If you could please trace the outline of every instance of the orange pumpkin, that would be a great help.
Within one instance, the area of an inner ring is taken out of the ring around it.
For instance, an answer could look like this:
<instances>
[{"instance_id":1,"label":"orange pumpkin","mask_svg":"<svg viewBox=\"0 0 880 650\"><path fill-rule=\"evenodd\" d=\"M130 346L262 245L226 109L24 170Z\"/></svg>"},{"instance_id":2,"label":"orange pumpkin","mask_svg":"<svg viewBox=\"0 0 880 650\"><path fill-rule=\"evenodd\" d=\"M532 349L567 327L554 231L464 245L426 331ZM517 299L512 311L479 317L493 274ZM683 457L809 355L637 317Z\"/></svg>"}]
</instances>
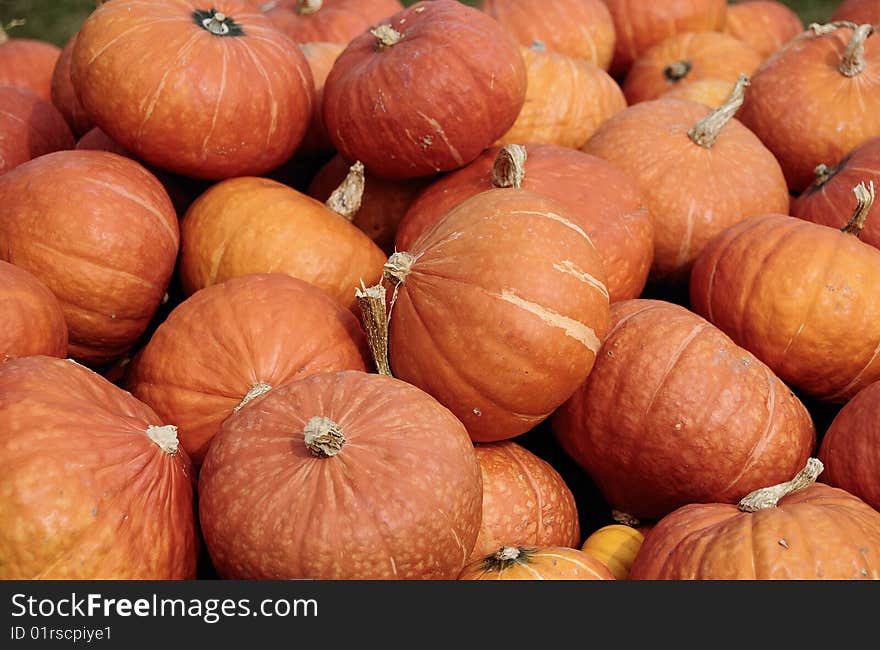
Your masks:
<instances>
[{"instance_id":1,"label":"orange pumpkin","mask_svg":"<svg viewBox=\"0 0 880 650\"><path fill-rule=\"evenodd\" d=\"M765 59L804 30L804 25L797 13L788 6L780 2L769 0L751 0L730 5L728 9L724 32L748 44Z\"/></svg>"},{"instance_id":2,"label":"orange pumpkin","mask_svg":"<svg viewBox=\"0 0 880 650\"><path fill-rule=\"evenodd\" d=\"M203 534L214 566L222 577L252 579L453 579L460 573L477 537L481 510L481 474L473 448L462 424L431 397L407 383L379 375L349 371L319 374L274 389L252 405L227 419L211 446L199 478L199 508Z\"/></svg>"},{"instance_id":3,"label":"orange pumpkin","mask_svg":"<svg viewBox=\"0 0 880 650\"><path fill-rule=\"evenodd\" d=\"M833 13L831 19L834 21L849 21L858 24L880 24L880 4L875 0L842 0Z\"/></svg>"},{"instance_id":4,"label":"orange pumpkin","mask_svg":"<svg viewBox=\"0 0 880 650\"><path fill-rule=\"evenodd\" d=\"M458 580L615 580L614 576L607 567L598 560L583 552L572 548L558 547L528 547L504 546L494 553L473 562L466 567L459 576Z\"/></svg>"},{"instance_id":5,"label":"orange pumpkin","mask_svg":"<svg viewBox=\"0 0 880 650\"><path fill-rule=\"evenodd\" d=\"M621 524L610 524L602 527L592 533L584 542L581 550L604 564L618 580L627 580L633 563L645 539L644 534L637 528Z\"/></svg>"},{"instance_id":6,"label":"orange pumpkin","mask_svg":"<svg viewBox=\"0 0 880 650\"><path fill-rule=\"evenodd\" d=\"M64 117L76 137L81 137L95 126L83 107L76 94L71 77L71 70L73 49L75 45L76 35L73 35L62 50L54 69L51 84L51 101Z\"/></svg>"},{"instance_id":7,"label":"orange pumpkin","mask_svg":"<svg viewBox=\"0 0 880 650\"><path fill-rule=\"evenodd\" d=\"M309 128L300 147L297 151L297 155L302 156L309 153L328 152L333 152L334 148L325 127L322 108L324 83L335 61L344 49L344 45L336 43L322 42L312 42L299 45L309 65L315 85L315 101Z\"/></svg>"},{"instance_id":8,"label":"orange pumpkin","mask_svg":"<svg viewBox=\"0 0 880 650\"><path fill-rule=\"evenodd\" d=\"M727 102L735 88L736 82L719 79L702 79L685 85L676 85L661 95L661 98L671 99L688 100L699 102L713 109L718 108Z\"/></svg>"},{"instance_id":9,"label":"orange pumpkin","mask_svg":"<svg viewBox=\"0 0 880 650\"><path fill-rule=\"evenodd\" d=\"M345 45L379 21L400 11L404 7L398 0L267 0L259 4L275 27L298 43L329 42Z\"/></svg>"},{"instance_id":10,"label":"orange pumpkin","mask_svg":"<svg viewBox=\"0 0 880 650\"><path fill-rule=\"evenodd\" d=\"M61 306L50 290L27 270L0 260L0 340L0 362L6 357L19 357L41 355L66 358L68 346L68 332Z\"/></svg>"},{"instance_id":11,"label":"orange pumpkin","mask_svg":"<svg viewBox=\"0 0 880 650\"><path fill-rule=\"evenodd\" d=\"M53 44L39 40L24 38L10 38L0 24L0 86L11 85L29 90L45 101L51 102L51 83L54 70L62 50ZM13 20L13 26L17 23Z\"/></svg>"},{"instance_id":12,"label":"orange pumpkin","mask_svg":"<svg viewBox=\"0 0 880 650\"><path fill-rule=\"evenodd\" d=\"M3 477L0 512L4 524L0 529L0 580L52 579L57 580L162 580L195 578L198 543L193 500L194 476L188 457L178 448L174 426L165 426L148 407L92 371L70 361L39 356L0 361L0 473Z\"/></svg>"},{"instance_id":13,"label":"orange pumpkin","mask_svg":"<svg viewBox=\"0 0 880 650\"><path fill-rule=\"evenodd\" d=\"M14 86L0 86L0 176L23 163L48 153L74 148L74 138L63 117L52 104L42 99L28 90Z\"/></svg>"}]
</instances>

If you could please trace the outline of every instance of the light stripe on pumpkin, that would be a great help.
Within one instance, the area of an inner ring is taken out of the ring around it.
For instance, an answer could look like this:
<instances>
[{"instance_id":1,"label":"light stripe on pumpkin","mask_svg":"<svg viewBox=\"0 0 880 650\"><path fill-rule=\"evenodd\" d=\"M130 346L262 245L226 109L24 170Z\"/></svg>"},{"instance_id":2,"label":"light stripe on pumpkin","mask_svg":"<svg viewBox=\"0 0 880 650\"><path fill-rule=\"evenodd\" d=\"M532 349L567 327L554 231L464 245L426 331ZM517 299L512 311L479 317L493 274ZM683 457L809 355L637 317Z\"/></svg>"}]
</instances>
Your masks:
<instances>
[{"instance_id":1,"label":"light stripe on pumpkin","mask_svg":"<svg viewBox=\"0 0 880 650\"><path fill-rule=\"evenodd\" d=\"M595 354L601 346L601 342L593 329L578 321L537 304L526 300L518 296L512 290L503 290L501 294L491 294L538 317L547 324L564 330L565 334L580 342Z\"/></svg>"},{"instance_id":2,"label":"light stripe on pumpkin","mask_svg":"<svg viewBox=\"0 0 880 650\"><path fill-rule=\"evenodd\" d=\"M590 245L595 248L593 242L587 233L578 225L570 220L565 218L560 215L551 212L547 212L520 210L514 210L509 214L521 214L539 216L561 223L576 232L589 242Z\"/></svg>"},{"instance_id":3,"label":"light stripe on pumpkin","mask_svg":"<svg viewBox=\"0 0 880 650\"><path fill-rule=\"evenodd\" d=\"M568 260L565 260L560 263L553 264L554 269L573 276L579 280L592 286L610 300L610 295L606 286L594 276L584 271L572 262Z\"/></svg>"}]
</instances>

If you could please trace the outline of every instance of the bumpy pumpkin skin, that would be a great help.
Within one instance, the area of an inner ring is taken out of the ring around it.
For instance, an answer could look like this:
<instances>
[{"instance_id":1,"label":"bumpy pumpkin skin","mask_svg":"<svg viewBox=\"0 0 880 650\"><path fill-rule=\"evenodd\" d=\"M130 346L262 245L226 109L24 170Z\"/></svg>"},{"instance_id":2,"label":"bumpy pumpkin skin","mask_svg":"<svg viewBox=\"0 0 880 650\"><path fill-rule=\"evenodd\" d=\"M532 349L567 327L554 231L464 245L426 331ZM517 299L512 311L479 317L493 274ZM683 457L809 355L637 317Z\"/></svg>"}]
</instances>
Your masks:
<instances>
[{"instance_id":1,"label":"bumpy pumpkin skin","mask_svg":"<svg viewBox=\"0 0 880 650\"><path fill-rule=\"evenodd\" d=\"M765 59L804 30L804 25L797 13L788 6L780 2L761 0L751 0L730 5L728 8L724 31L748 44Z\"/></svg>"},{"instance_id":2,"label":"bumpy pumpkin skin","mask_svg":"<svg viewBox=\"0 0 880 650\"><path fill-rule=\"evenodd\" d=\"M516 561L498 561L492 555L476 560L468 565L459 576L458 580L615 580L614 576L606 566L593 557L573 548L548 546L542 547L527 547L516 547L520 554Z\"/></svg>"},{"instance_id":3,"label":"bumpy pumpkin skin","mask_svg":"<svg viewBox=\"0 0 880 650\"><path fill-rule=\"evenodd\" d=\"M0 86L11 85L29 90L45 101L51 102L51 81L55 66L62 50L53 44L39 40L22 38L10 38L4 41L4 37L0 37Z\"/></svg>"},{"instance_id":4,"label":"bumpy pumpkin skin","mask_svg":"<svg viewBox=\"0 0 880 650\"><path fill-rule=\"evenodd\" d=\"M735 502L753 490L787 480L803 466L817 441L814 427L807 409L775 375L751 353L741 348L710 323L682 307L661 301L641 299L612 304L612 325L592 373L582 387L553 415L553 429L564 450L590 474L611 507L639 518L657 519L688 503Z\"/></svg>"},{"instance_id":5,"label":"bumpy pumpkin skin","mask_svg":"<svg viewBox=\"0 0 880 650\"><path fill-rule=\"evenodd\" d=\"M493 553L503 546L551 546L574 547L580 542L580 530L577 508L573 494L557 471L548 463L511 440L495 443L477 445L475 449L482 473L483 495L482 520L478 537L469 561L475 561Z\"/></svg>"},{"instance_id":6,"label":"bumpy pumpkin skin","mask_svg":"<svg viewBox=\"0 0 880 650\"><path fill-rule=\"evenodd\" d=\"M581 384L591 370L608 326L608 296L603 263L589 238L559 202L525 189L497 189L483 192L462 203L422 234L407 251L416 259L391 312L389 340L390 359L393 375L425 390L452 411L464 423L475 442L493 442L521 435L548 417Z\"/></svg>"},{"instance_id":7,"label":"bumpy pumpkin skin","mask_svg":"<svg viewBox=\"0 0 880 650\"><path fill-rule=\"evenodd\" d=\"M734 89L735 82L718 79L704 79L685 85L676 85L662 95L661 98L696 101L714 109L726 103Z\"/></svg>"},{"instance_id":8,"label":"bumpy pumpkin skin","mask_svg":"<svg viewBox=\"0 0 880 650\"><path fill-rule=\"evenodd\" d=\"M354 39L337 60L325 83L323 103L324 121L336 149L346 160L360 160L374 175L396 179L423 177L465 166L510 129L524 104L527 82L526 69L518 46L496 21L484 13L453 0L422 1L386 20L401 37L397 44L382 47L369 30Z\"/></svg>"},{"instance_id":9,"label":"bumpy pumpkin skin","mask_svg":"<svg viewBox=\"0 0 880 650\"><path fill-rule=\"evenodd\" d=\"M858 24L880 24L880 4L875 0L843 0L834 12L832 16L832 20L839 21L849 21Z\"/></svg>"},{"instance_id":10,"label":"bumpy pumpkin skin","mask_svg":"<svg viewBox=\"0 0 880 650\"><path fill-rule=\"evenodd\" d=\"M299 578L322 579L455 579L470 554L479 529L482 491L479 465L465 429L453 415L425 393L405 383L385 376L352 371L320 374L277 388L227 420L212 445L200 475L199 492L200 518L208 551L220 575L226 578L269 579ZM304 442L304 428L313 417L326 417L337 423L346 440L335 457L315 457ZM254 482L254 470L265 479Z\"/></svg>"},{"instance_id":11,"label":"bumpy pumpkin skin","mask_svg":"<svg viewBox=\"0 0 880 650\"><path fill-rule=\"evenodd\" d=\"M0 157L0 176L19 165L42 155L58 151L74 148L74 138L63 117L53 105L25 89L13 86L0 86Z\"/></svg>"},{"instance_id":12,"label":"bumpy pumpkin skin","mask_svg":"<svg viewBox=\"0 0 880 650\"><path fill-rule=\"evenodd\" d=\"M313 12L303 11L298 5L307 5L316 3L300 0L271 0L261 3L264 11L275 27L298 43L328 42L345 45L379 21L400 11L404 6L397 0L323 0L319 9Z\"/></svg>"},{"instance_id":13,"label":"bumpy pumpkin skin","mask_svg":"<svg viewBox=\"0 0 880 650\"><path fill-rule=\"evenodd\" d=\"M612 524L603 527L590 534L583 544L581 550L595 558L607 566L617 580L622 580L628 579L632 565L644 541L645 537L641 531L631 526L620 524Z\"/></svg>"},{"instance_id":14,"label":"bumpy pumpkin skin","mask_svg":"<svg viewBox=\"0 0 880 650\"><path fill-rule=\"evenodd\" d=\"M72 79L78 96L92 120L113 139L147 163L181 175L210 180L267 173L288 160L300 144L310 122L314 99L314 84L307 61L295 43L272 27L271 22L243 0L215 0L209 4L187 0L170 0L166 2L130 4L111 1L97 8L81 26L73 52ZM227 35L215 35L200 23L211 9L223 14L233 22Z\"/></svg>"},{"instance_id":15,"label":"bumpy pumpkin skin","mask_svg":"<svg viewBox=\"0 0 880 650\"><path fill-rule=\"evenodd\" d=\"M865 501L876 510L880 511L880 429L880 382L875 382L861 390L837 415L823 438L818 457L824 464L823 481L833 486L841 488Z\"/></svg>"},{"instance_id":16,"label":"bumpy pumpkin skin","mask_svg":"<svg viewBox=\"0 0 880 650\"><path fill-rule=\"evenodd\" d=\"M630 580L877 580L880 576L880 514L862 501L842 490L818 483L784 497L776 507L752 513L743 512L734 504L690 504L660 520L646 539L630 571Z\"/></svg>"},{"instance_id":17,"label":"bumpy pumpkin skin","mask_svg":"<svg viewBox=\"0 0 880 650\"><path fill-rule=\"evenodd\" d=\"M71 77L72 54L76 39L76 34L68 40L68 41L62 50L54 69L51 84L51 101L62 114L76 137L80 137L93 128L93 124L76 94Z\"/></svg>"},{"instance_id":18,"label":"bumpy pumpkin skin","mask_svg":"<svg viewBox=\"0 0 880 650\"><path fill-rule=\"evenodd\" d=\"M780 214L755 216L729 229L709 244L695 264L691 278L690 297L694 309L767 364L783 381L818 399L834 402L846 401L866 385L880 379L880 308L875 291L880 284L880 251L850 234Z\"/></svg>"},{"instance_id":19,"label":"bumpy pumpkin skin","mask_svg":"<svg viewBox=\"0 0 880 650\"><path fill-rule=\"evenodd\" d=\"M857 206L857 199L851 190L860 183L873 183L880 189L880 136L866 141L847 154L841 162L829 171L832 176L818 178L792 203L791 214L796 217L834 228L842 228L848 223ZM859 240L880 249L880 200L871 207Z\"/></svg>"},{"instance_id":20,"label":"bumpy pumpkin skin","mask_svg":"<svg viewBox=\"0 0 880 650\"><path fill-rule=\"evenodd\" d=\"M49 289L28 271L0 260L0 358L42 355L66 358L68 346L68 332L61 305Z\"/></svg>"},{"instance_id":21,"label":"bumpy pumpkin skin","mask_svg":"<svg viewBox=\"0 0 880 650\"><path fill-rule=\"evenodd\" d=\"M113 153L94 151L65 151L44 155L0 176L0 203L5 213L0 222L0 258L27 269L43 282L60 300L68 326L70 356L90 364L102 364L114 360L130 349L147 327L164 296L174 268L179 246L178 220L169 196L159 181L138 163Z\"/></svg>"},{"instance_id":22,"label":"bumpy pumpkin skin","mask_svg":"<svg viewBox=\"0 0 880 650\"><path fill-rule=\"evenodd\" d=\"M563 203L574 220L588 235L602 258L606 273L611 302L639 297L644 288L654 256L654 223L638 188L630 178L604 161L581 152L557 146L528 144L523 188L548 196ZM440 178L423 191L411 205L399 227L396 242L396 250L408 250L423 231L460 203L480 192L492 189L492 169L500 147L493 147L468 166Z\"/></svg>"},{"instance_id":23,"label":"bumpy pumpkin skin","mask_svg":"<svg viewBox=\"0 0 880 650\"><path fill-rule=\"evenodd\" d=\"M195 578L198 542L193 501L194 472L184 451L165 451L147 435L149 426L163 426L151 409L95 373L68 360L31 357L0 362L0 473L3 477L0 516L5 523L0 532L0 579L75 579L154 580Z\"/></svg>"},{"instance_id":24,"label":"bumpy pumpkin skin","mask_svg":"<svg viewBox=\"0 0 880 650\"><path fill-rule=\"evenodd\" d=\"M600 0L555 0L551 2L534 3L528 0L482 0L479 8L501 23L522 47L530 47L536 40L544 43L549 51L587 61L606 71L610 67L615 45L615 29L613 20L607 6Z\"/></svg>"}]
</instances>

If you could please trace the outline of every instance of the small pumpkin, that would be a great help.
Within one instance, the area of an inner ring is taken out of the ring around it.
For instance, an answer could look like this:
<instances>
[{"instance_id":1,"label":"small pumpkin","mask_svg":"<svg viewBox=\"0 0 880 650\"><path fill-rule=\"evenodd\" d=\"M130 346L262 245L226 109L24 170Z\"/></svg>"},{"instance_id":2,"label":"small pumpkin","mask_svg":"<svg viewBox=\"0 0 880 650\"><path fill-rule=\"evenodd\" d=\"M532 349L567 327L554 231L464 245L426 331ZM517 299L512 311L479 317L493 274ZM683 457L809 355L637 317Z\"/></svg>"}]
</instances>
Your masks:
<instances>
[{"instance_id":1,"label":"small pumpkin","mask_svg":"<svg viewBox=\"0 0 880 650\"><path fill-rule=\"evenodd\" d=\"M598 560L583 552L572 548L547 546L548 547L503 546L494 553L470 563L459 576L458 580L615 580L614 576L607 567Z\"/></svg>"},{"instance_id":2,"label":"small pumpkin","mask_svg":"<svg viewBox=\"0 0 880 650\"><path fill-rule=\"evenodd\" d=\"M702 79L685 85L676 85L661 95L660 98L687 100L699 102L713 109L718 108L727 102L737 83L720 79Z\"/></svg>"},{"instance_id":3,"label":"small pumpkin","mask_svg":"<svg viewBox=\"0 0 880 650\"><path fill-rule=\"evenodd\" d=\"M0 157L0 176L21 164L45 154L74 148L73 136L63 117L54 106L26 89L14 86L0 86Z\"/></svg>"},{"instance_id":4,"label":"small pumpkin","mask_svg":"<svg viewBox=\"0 0 880 650\"><path fill-rule=\"evenodd\" d=\"M804 25L797 13L784 3L771 0L749 0L732 4L728 8L724 32L748 44L764 58L768 57L796 36L804 31Z\"/></svg>"},{"instance_id":5,"label":"small pumpkin","mask_svg":"<svg viewBox=\"0 0 880 650\"><path fill-rule=\"evenodd\" d=\"M345 45L379 21L400 11L404 6L397 0L268 0L261 3L261 7L275 27L298 43L328 42Z\"/></svg>"},{"instance_id":6,"label":"small pumpkin","mask_svg":"<svg viewBox=\"0 0 880 650\"><path fill-rule=\"evenodd\" d=\"M637 528L622 524L611 524L602 527L591 533L583 543L581 550L607 566L617 580L624 580L628 579L630 569L645 539L644 534Z\"/></svg>"},{"instance_id":7,"label":"small pumpkin","mask_svg":"<svg viewBox=\"0 0 880 650\"><path fill-rule=\"evenodd\" d=\"M39 280L26 270L0 260L0 346L0 362L6 357L43 356L67 357L68 341L67 327L60 304L52 292Z\"/></svg>"},{"instance_id":8,"label":"small pumpkin","mask_svg":"<svg viewBox=\"0 0 880 650\"><path fill-rule=\"evenodd\" d=\"M51 101L64 117L75 137L81 137L94 127L91 119L79 100L76 94L71 77L72 56L76 38L75 34L68 41L62 50L54 69L51 82Z\"/></svg>"},{"instance_id":9,"label":"small pumpkin","mask_svg":"<svg viewBox=\"0 0 880 650\"><path fill-rule=\"evenodd\" d=\"M875 0L843 0L838 5L833 14L831 20L836 21L849 21L858 24L880 24L880 4Z\"/></svg>"},{"instance_id":10,"label":"small pumpkin","mask_svg":"<svg viewBox=\"0 0 880 650\"><path fill-rule=\"evenodd\" d=\"M11 38L5 30L23 24L19 21L13 21L5 26L0 25L0 86L11 85L29 90L45 101L51 102L51 83L54 70L62 50L54 44L40 40L25 38Z\"/></svg>"},{"instance_id":11,"label":"small pumpkin","mask_svg":"<svg viewBox=\"0 0 880 650\"><path fill-rule=\"evenodd\" d=\"M343 44L324 42L310 42L299 45L309 65L315 85L315 101L310 125L302 143L296 152L298 156L319 153L333 152L334 148L326 129L323 117L323 90L325 81L334 63L345 47Z\"/></svg>"}]
</instances>

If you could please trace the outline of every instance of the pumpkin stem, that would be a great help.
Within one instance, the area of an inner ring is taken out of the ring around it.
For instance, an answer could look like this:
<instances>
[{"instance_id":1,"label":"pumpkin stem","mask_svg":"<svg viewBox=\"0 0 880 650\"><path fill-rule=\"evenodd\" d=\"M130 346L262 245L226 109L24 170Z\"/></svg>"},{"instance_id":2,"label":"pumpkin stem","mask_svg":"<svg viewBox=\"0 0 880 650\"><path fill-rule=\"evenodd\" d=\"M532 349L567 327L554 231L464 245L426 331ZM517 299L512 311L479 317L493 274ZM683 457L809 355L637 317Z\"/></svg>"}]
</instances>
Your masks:
<instances>
[{"instance_id":1,"label":"pumpkin stem","mask_svg":"<svg viewBox=\"0 0 880 650\"><path fill-rule=\"evenodd\" d=\"M870 24L866 24L856 27L854 32L846 48L839 67L840 72L847 77L855 77L864 71L866 64L864 54L865 41L874 31L874 26Z\"/></svg>"},{"instance_id":2,"label":"pumpkin stem","mask_svg":"<svg viewBox=\"0 0 880 650\"><path fill-rule=\"evenodd\" d=\"M509 546L503 546L494 555L494 559L501 562L510 562L519 558L521 554L520 548Z\"/></svg>"},{"instance_id":3,"label":"pumpkin stem","mask_svg":"<svg viewBox=\"0 0 880 650\"><path fill-rule=\"evenodd\" d=\"M857 205L853 215L847 224L842 229L843 233L851 234L857 237L860 235L865 226L867 218L873 206L876 197L874 184L872 180L867 187L863 181L852 190L857 200Z\"/></svg>"},{"instance_id":4,"label":"pumpkin stem","mask_svg":"<svg viewBox=\"0 0 880 650\"><path fill-rule=\"evenodd\" d=\"M751 83L746 75L741 74L738 79L730 97L726 102L714 110L701 120L688 131L688 135L695 144L707 148L712 147L729 121L733 118L742 105L745 99L745 90Z\"/></svg>"},{"instance_id":5,"label":"pumpkin stem","mask_svg":"<svg viewBox=\"0 0 880 650\"><path fill-rule=\"evenodd\" d=\"M396 252L390 256L384 267L384 278L393 283L396 288L405 282L411 272L412 267L417 258L408 252Z\"/></svg>"},{"instance_id":6,"label":"pumpkin stem","mask_svg":"<svg viewBox=\"0 0 880 650\"><path fill-rule=\"evenodd\" d=\"M816 188L820 188L825 184L837 173L838 169L835 167L830 167L821 163L814 170L815 178L814 185Z\"/></svg>"},{"instance_id":7,"label":"pumpkin stem","mask_svg":"<svg viewBox=\"0 0 880 650\"><path fill-rule=\"evenodd\" d=\"M376 39L378 51L384 50L393 46L400 42L404 35L394 29L390 24L383 24L370 31Z\"/></svg>"},{"instance_id":8,"label":"pumpkin stem","mask_svg":"<svg viewBox=\"0 0 880 650\"><path fill-rule=\"evenodd\" d=\"M298 14L305 15L312 14L320 10L323 4L323 0L297 0L296 7L296 11Z\"/></svg>"},{"instance_id":9,"label":"pumpkin stem","mask_svg":"<svg viewBox=\"0 0 880 650\"><path fill-rule=\"evenodd\" d=\"M365 172L364 165L358 160L350 168L349 172L344 180L332 193L325 204L329 209L351 221L360 209L365 189Z\"/></svg>"},{"instance_id":10,"label":"pumpkin stem","mask_svg":"<svg viewBox=\"0 0 880 650\"><path fill-rule=\"evenodd\" d=\"M172 425L162 426L156 426L152 425L147 428L146 435L163 450L162 451L169 455L173 455L177 453L179 444L177 433L177 427Z\"/></svg>"},{"instance_id":11,"label":"pumpkin stem","mask_svg":"<svg viewBox=\"0 0 880 650\"><path fill-rule=\"evenodd\" d=\"M380 283L368 288L362 282L360 288L356 289L356 298L362 314L362 320L371 354L377 370L380 374L392 377L388 354L388 335L389 313L386 309L386 294L384 286Z\"/></svg>"},{"instance_id":12,"label":"pumpkin stem","mask_svg":"<svg viewBox=\"0 0 880 650\"><path fill-rule=\"evenodd\" d=\"M492 170L492 185L497 188L511 188L520 189L525 176L525 163L527 159L527 150L523 145L503 145L496 158Z\"/></svg>"},{"instance_id":13,"label":"pumpkin stem","mask_svg":"<svg viewBox=\"0 0 880 650\"><path fill-rule=\"evenodd\" d=\"M671 83L676 83L687 77L692 68L692 64L688 61L684 60L680 60L671 64L664 69L664 77Z\"/></svg>"},{"instance_id":14,"label":"pumpkin stem","mask_svg":"<svg viewBox=\"0 0 880 650\"><path fill-rule=\"evenodd\" d=\"M329 418L315 416L310 419L305 426L303 432L304 442L309 451L316 457L329 458L336 456L342 449L347 439L338 424Z\"/></svg>"},{"instance_id":15,"label":"pumpkin stem","mask_svg":"<svg viewBox=\"0 0 880 650\"><path fill-rule=\"evenodd\" d=\"M739 508L745 512L753 512L776 507L779 500L788 495L806 488L813 484L824 469L822 462L816 458L809 458L805 467L792 480L773 486L756 490L745 496L739 503Z\"/></svg>"},{"instance_id":16,"label":"pumpkin stem","mask_svg":"<svg viewBox=\"0 0 880 650\"><path fill-rule=\"evenodd\" d=\"M0 45L8 41L10 37L8 36L7 31L26 24L26 20L22 19L14 19L5 25L0 24Z\"/></svg>"},{"instance_id":17,"label":"pumpkin stem","mask_svg":"<svg viewBox=\"0 0 880 650\"><path fill-rule=\"evenodd\" d=\"M271 390L273 388L270 384L263 382L258 382L252 386L238 405L234 407L233 412L237 412L251 401Z\"/></svg>"},{"instance_id":18,"label":"pumpkin stem","mask_svg":"<svg viewBox=\"0 0 880 650\"><path fill-rule=\"evenodd\" d=\"M636 528L641 524L640 520L631 514L616 510L612 510L611 515L612 519L617 523L631 527Z\"/></svg>"}]
</instances>

